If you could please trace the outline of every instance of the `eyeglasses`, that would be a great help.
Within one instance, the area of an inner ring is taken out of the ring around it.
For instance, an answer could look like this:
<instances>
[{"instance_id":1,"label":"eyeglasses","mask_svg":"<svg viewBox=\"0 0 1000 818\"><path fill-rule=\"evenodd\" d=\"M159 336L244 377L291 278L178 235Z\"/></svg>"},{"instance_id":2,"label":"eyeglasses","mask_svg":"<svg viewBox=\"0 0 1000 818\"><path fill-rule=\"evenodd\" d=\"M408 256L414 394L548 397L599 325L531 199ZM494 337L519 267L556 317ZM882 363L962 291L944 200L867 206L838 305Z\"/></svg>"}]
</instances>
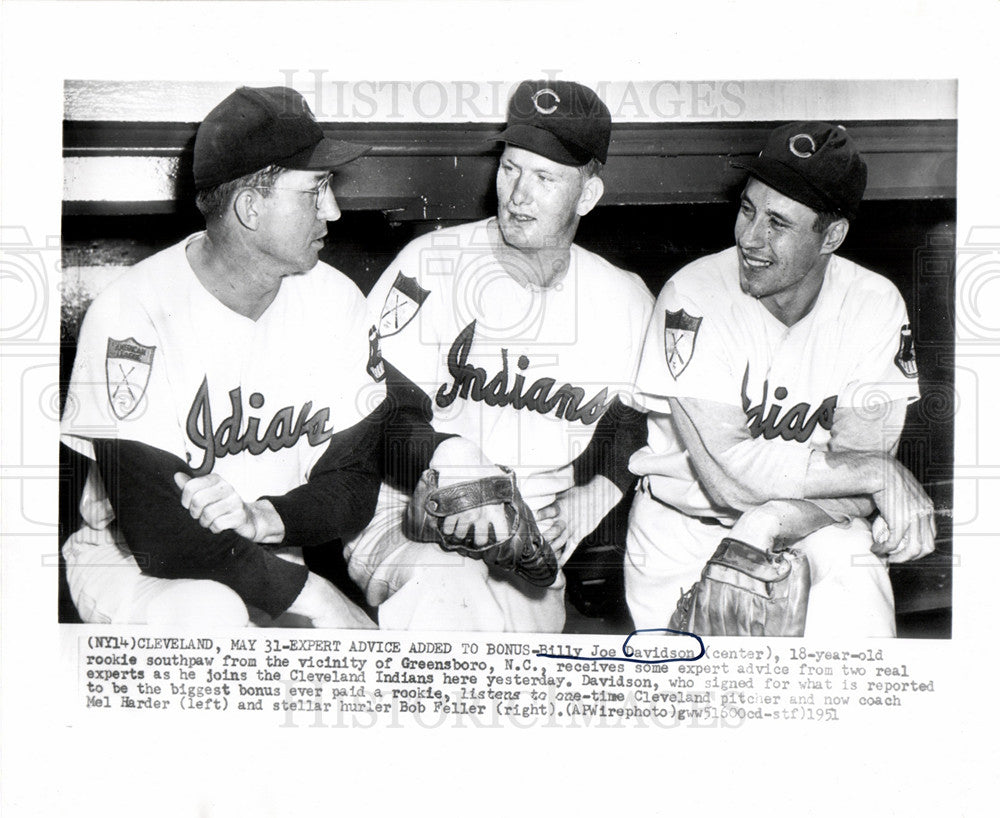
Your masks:
<instances>
[{"instance_id":1,"label":"eyeglasses","mask_svg":"<svg viewBox=\"0 0 1000 818\"><path fill-rule=\"evenodd\" d=\"M296 188L290 188L272 185L257 185L252 187L255 189L285 190L293 192L310 193L315 196L315 200L314 205L317 212L321 210L323 204L331 190L332 174L328 174L318 184L315 188L302 189Z\"/></svg>"}]
</instances>

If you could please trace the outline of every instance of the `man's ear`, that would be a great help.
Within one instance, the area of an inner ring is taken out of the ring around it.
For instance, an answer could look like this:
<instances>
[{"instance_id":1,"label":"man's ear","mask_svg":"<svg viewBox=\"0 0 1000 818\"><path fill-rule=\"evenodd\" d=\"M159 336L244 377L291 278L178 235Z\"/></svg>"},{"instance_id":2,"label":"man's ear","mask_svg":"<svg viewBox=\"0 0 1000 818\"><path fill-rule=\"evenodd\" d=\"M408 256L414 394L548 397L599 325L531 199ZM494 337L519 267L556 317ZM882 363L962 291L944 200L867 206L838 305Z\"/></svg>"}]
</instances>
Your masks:
<instances>
[{"instance_id":1,"label":"man's ear","mask_svg":"<svg viewBox=\"0 0 1000 818\"><path fill-rule=\"evenodd\" d=\"M841 246L847 235L849 227L849 223L847 219L840 218L834 221L826 229L822 245L820 249L820 254L832 254Z\"/></svg>"},{"instance_id":2,"label":"man's ear","mask_svg":"<svg viewBox=\"0 0 1000 818\"><path fill-rule=\"evenodd\" d=\"M244 188L237 193L232 202L232 210L241 225L250 230L256 230L259 223L260 214L259 209L260 193L250 188Z\"/></svg>"},{"instance_id":3,"label":"man's ear","mask_svg":"<svg viewBox=\"0 0 1000 818\"><path fill-rule=\"evenodd\" d=\"M597 204L603 195L604 191L604 185L602 179L597 176L591 176L584 183L582 191L576 208L576 212L579 216L583 216L590 212Z\"/></svg>"}]
</instances>

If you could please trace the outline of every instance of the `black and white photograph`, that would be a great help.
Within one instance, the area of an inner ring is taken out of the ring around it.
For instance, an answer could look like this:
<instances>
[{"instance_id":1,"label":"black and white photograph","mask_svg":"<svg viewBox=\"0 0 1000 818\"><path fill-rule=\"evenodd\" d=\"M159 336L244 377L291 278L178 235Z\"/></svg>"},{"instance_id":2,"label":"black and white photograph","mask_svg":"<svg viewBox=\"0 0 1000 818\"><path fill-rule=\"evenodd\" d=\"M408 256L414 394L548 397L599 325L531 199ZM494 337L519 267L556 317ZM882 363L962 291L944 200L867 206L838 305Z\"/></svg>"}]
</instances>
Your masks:
<instances>
[{"instance_id":1,"label":"black and white photograph","mask_svg":"<svg viewBox=\"0 0 1000 818\"><path fill-rule=\"evenodd\" d=\"M644 2L305 0L300 2L15 0L4 4L0 196L2 419L2 795L5 814L279 815L328 808L357 810L669 812L984 814L997 754L981 696L998 672L987 644L994 600L997 448L990 424L999 381L1000 233L992 154L996 7L982 1L952 11L914 2L812 8L785 2L669 7ZM529 761L548 770L519 785L487 782L482 770ZM758 797L764 754L781 797Z\"/></svg>"},{"instance_id":2,"label":"black and white photograph","mask_svg":"<svg viewBox=\"0 0 1000 818\"><path fill-rule=\"evenodd\" d=\"M283 86L66 81L61 346L63 481L60 620L137 625L376 627L384 630L615 633L671 627L705 636L949 636L954 382L953 271L956 195L956 82L680 82L602 82L598 89L554 76L520 81L346 83L288 72ZM727 570L779 588L730 599ZM256 209L283 198L274 228L260 229Z\"/></svg>"}]
</instances>

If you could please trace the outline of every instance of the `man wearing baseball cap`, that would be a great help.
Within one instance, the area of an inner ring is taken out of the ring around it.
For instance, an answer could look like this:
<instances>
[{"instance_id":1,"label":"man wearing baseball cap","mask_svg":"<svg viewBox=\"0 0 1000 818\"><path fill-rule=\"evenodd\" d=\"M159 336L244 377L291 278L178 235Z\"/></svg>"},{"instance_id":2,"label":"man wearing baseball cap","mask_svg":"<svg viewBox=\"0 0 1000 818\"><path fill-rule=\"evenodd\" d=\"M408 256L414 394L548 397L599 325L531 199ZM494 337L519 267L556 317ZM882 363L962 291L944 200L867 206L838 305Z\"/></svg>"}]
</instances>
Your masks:
<instances>
[{"instance_id":1,"label":"man wearing baseball cap","mask_svg":"<svg viewBox=\"0 0 1000 818\"><path fill-rule=\"evenodd\" d=\"M580 220L596 206L604 191L600 173L608 157L612 117L593 90L571 81L523 81L512 93L506 127L496 138L504 144L496 179L497 216L428 234L402 249L370 294L371 373L374 379L406 383L423 401L439 440L430 464L438 471L441 487L510 470L548 545L562 564L633 484L626 461L644 433L641 414L626 407L653 298L641 280L572 243ZM378 605L381 628L561 632L565 619L563 574L547 587L535 587L519 577L454 550L463 540L485 546L492 535L503 540L510 525L500 506L491 505L445 518L440 527L454 549L446 552L437 543L409 540L400 528L409 497L384 485L373 523L348 546L350 572L371 605Z\"/></svg>"},{"instance_id":2,"label":"man wearing baseball cap","mask_svg":"<svg viewBox=\"0 0 1000 818\"><path fill-rule=\"evenodd\" d=\"M331 186L331 170L364 154L368 148L327 138L301 95L289 88L239 88L213 109L198 129L194 149L194 178L206 228L136 265L94 299L83 323L62 426L62 441L91 460L81 506L84 523L63 546L72 597L84 621L238 626L247 624L249 609L275 617L289 611L322 626L375 627L369 618L340 591L302 565L300 548L355 534L371 517L380 482L378 422L363 423L365 408L378 405L383 394L365 375L367 352L363 295L346 276L317 260L329 223L341 216Z\"/></svg>"},{"instance_id":3,"label":"man wearing baseball cap","mask_svg":"<svg viewBox=\"0 0 1000 818\"><path fill-rule=\"evenodd\" d=\"M776 543L791 544L808 559L812 583L805 626L807 636L894 636L894 606L885 563L915 559L933 550L935 533L931 503L919 483L894 457L908 404L919 397L915 356L906 307L890 281L835 254L858 211L867 183L867 168L845 128L822 122L794 122L774 129L758 157L733 164L749 171L735 226L736 246L688 265L669 280L658 297L643 352L636 386L649 413L647 445L632 457L630 467L641 479L630 517L626 563L626 590L630 610L637 628L666 628L681 593L696 583L706 562L726 536L765 551ZM889 532L874 539L868 516L877 509Z\"/></svg>"}]
</instances>

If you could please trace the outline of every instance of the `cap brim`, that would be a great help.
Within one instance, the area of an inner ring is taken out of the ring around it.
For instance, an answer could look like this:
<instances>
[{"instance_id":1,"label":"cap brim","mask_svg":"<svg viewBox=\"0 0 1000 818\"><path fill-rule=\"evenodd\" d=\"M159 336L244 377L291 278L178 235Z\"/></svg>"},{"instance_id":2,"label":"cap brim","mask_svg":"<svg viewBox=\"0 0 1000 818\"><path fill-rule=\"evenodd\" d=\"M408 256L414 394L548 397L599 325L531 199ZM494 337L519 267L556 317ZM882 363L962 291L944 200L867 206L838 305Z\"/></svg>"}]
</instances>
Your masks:
<instances>
[{"instance_id":1,"label":"cap brim","mask_svg":"<svg viewBox=\"0 0 1000 818\"><path fill-rule=\"evenodd\" d=\"M730 166L747 170L752 176L780 193L817 211L836 211L840 209L835 205L807 180L790 167L773 159L762 157L757 157L747 160L731 160Z\"/></svg>"},{"instance_id":2,"label":"cap brim","mask_svg":"<svg viewBox=\"0 0 1000 818\"><path fill-rule=\"evenodd\" d=\"M287 168L297 170L323 170L330 169L344 165L366 154L371 150L371 146L355 144L325 137L315 145L292 156L278 163Z\"/></svg>"},{"instance_id":3,"label":"cap brim","mask_svg":"<svg viewBox=\"0 0 1000 818\"><path fill-rule=\"evenodd\" d=\"M574 151L549 131L525 124L512 124L496 135L495 140L504 142L533 152L561 164L577 167L585 165L591 159L585 152L580 150Z\"/></svg>"}]
</instances>

